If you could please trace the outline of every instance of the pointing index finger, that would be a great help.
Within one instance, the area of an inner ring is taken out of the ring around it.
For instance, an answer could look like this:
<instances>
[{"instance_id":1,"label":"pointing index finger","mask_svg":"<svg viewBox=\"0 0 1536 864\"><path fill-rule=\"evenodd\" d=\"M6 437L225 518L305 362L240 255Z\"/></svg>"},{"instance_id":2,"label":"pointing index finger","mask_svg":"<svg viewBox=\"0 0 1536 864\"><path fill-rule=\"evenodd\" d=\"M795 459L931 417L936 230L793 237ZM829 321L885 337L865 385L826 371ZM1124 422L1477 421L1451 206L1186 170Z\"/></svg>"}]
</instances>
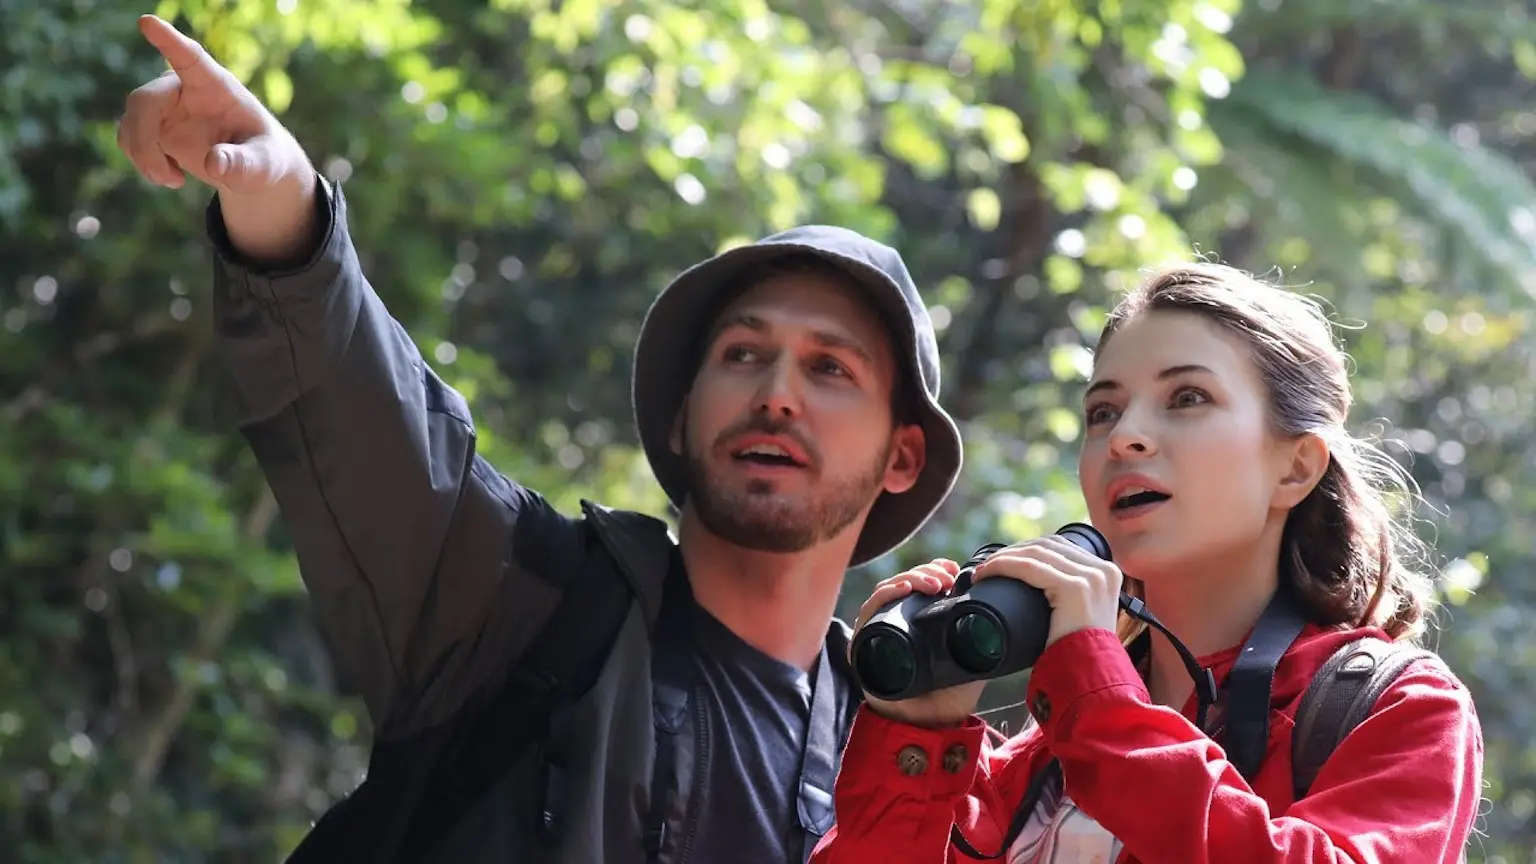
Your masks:
<instances>
[{"instance_id":1,"label":"pointing index finger","mask_svg":"<svg viewBox=\"0 0 1536 864\"><path fill-rule=\"evenodd\" d=\"M141 32L178 74L184 74L206 64L211 65L213 60L199 43L183 34L167 22L155 15L147 14L139 18Z\"/></svg>"}]
</instances>

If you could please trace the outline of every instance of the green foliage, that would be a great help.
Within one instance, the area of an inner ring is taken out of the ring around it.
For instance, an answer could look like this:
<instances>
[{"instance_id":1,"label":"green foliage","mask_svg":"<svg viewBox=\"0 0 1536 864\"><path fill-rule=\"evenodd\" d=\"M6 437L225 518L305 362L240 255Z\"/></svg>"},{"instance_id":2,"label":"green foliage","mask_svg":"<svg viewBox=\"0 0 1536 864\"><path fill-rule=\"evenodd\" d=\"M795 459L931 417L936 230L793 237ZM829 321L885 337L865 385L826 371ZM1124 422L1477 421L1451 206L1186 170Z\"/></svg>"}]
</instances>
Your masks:
<instances>
[{"instance_id":1,"label":"green foliage","mask_svg":"<svg viewBox=\"0 0 1536 864\"><path fill-rule=\"evenodd\" d=\"M1529 538L1536 528L1536 469L1524 454L1536 428L1531 290L1534 192L1523 168L1536 127L1521 74L1536 68L1526 13L1512 5L1295 1L1241 10L1230 0L991 0L970 4L458 0L237 3L165 0L157 10L199 37L284 118L325 173L347 184L353 232L377 287L434 367L475 405L486 457L571 512L581 496L662 514L666 506L629 432L628 360L645 306L678 270L718 250L802 221L844 223L900 246L925 290L943 339L946 401L965 425L968 469L953 499L912 545L850 576L841 611L850 616L876 578L936 555L961 556L987 540L1037 534L1083 515L1074 466L1079 391L1105 311L1142 268L1204 252L1308 286L1338 310L1356 366L1357 427L1383 417L1435 510L1424 513L1446 569L1443 652L1474 689L1490 739L1488 839L1473 861L1527 860L1536 783L1528 669L1536 668ZM135 9L0 0L0 549L0 778L0 847L23 862L268 861L282 854L363 769L369 733L359 705L333 682L282 522L235 428L213 351L203 191L147 189L112 143L126 92L161 70L134 28ZM992 687L995 705L1018 701L1022 681Z\"/></svg>"},{"instance_id":2,"label":"green foliage","mask_svg":"<svg viewBox=\"0 0 1536 864\"><path fill-rule=\"evenodd\" d=\"M1317 238L1358 234L1339 224L1339 211L1327 205L1345 190L1348 198L1391 208L1387 221L1420 222L1443 238L1441 256L1461 262L1459 281L1478 294L1499 287L1536 296L1536 212L1531 209L1536 187L1510 160L1474 144L1460 145L1442 131L1398 118L1377 102L1361 95L1328 92L1303 74L1249 74L1218 113L1218 132L1233 128L1234 136L1257 146L1270 161L1255 171L1250 183L1255 192L1275 190L1277 183L1309 185L1316 197L1287 197L1274 203L1282 219L1293 229L1308 230ZM1384 269L1368 260L1361 263L1369 270Z\"/></svg>"}]
</instances>

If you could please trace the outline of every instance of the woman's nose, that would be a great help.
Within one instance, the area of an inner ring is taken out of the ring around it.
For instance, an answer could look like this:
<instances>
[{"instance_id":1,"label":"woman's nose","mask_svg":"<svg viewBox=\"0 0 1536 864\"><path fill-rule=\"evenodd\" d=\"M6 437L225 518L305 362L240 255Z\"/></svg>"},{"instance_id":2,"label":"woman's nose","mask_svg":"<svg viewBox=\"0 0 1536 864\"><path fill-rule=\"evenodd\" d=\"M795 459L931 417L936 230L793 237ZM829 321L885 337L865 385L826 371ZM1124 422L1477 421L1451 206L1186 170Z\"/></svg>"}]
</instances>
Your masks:
<instances>
[{"instance_id":1,"label":"woman's nose","mask_svg":"<svg viewBox=\"0 0 1536 864\"><path fill-rule=\"evenodd\" d=\"M1149 456L1155 453L1156 449L1152 439L1142 424L1127 421L1128 417L1116 425L1109 438L1109 448L1112 457L1124 459Z\"/></svg>"}]
</instances>

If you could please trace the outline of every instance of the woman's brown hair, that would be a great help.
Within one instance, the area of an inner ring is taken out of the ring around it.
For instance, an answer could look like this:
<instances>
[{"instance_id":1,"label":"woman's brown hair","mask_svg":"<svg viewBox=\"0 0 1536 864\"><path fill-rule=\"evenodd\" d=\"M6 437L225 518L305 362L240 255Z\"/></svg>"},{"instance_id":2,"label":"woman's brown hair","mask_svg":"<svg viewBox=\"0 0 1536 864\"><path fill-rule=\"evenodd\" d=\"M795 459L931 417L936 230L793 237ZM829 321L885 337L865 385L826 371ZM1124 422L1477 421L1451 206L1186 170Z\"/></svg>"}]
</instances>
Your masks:
<instances>
[{"instance_id":1,"label":"woman's brown hair","mask_svg":"<svg viewBox=\"0 0 1536 864\"><path fill-rule=\"evenodd\" d=\"M1163 269L1141 283L1111 313L1099 340L1101 348L1128 321L1147 312L1174 311L1199 314L1236 334L1250 347L1255 366L1268 391L1270 420L1275 434L1292 438L1315 433L1329 446L1330 462L1316 488L1289 513L1282 541L1281 579L1302 603L1312 621L1325 626L1379 626L1394 638L1418 638L1434 603L1433 579L1421 568L1426 548L1411 527L1411 505L1420 499L1408 472L1372 442L1350 434L1345 427L1352 400L1346 357L1319 303L1226 266L1198 262Z\"/></svg>"}]
</instances>

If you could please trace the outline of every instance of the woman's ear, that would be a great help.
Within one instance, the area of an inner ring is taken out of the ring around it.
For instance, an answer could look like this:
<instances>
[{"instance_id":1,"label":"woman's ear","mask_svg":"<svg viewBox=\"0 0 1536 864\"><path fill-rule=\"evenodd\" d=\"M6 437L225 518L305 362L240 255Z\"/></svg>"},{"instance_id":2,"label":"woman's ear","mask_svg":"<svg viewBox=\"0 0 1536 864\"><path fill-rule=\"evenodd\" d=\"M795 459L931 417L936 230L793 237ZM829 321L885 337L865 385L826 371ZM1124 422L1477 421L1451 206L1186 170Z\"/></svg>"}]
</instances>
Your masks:
<instances>
[{"instance_id":1,"label":"woman's ear","mask_svg":"<svg viewBox=\"0 0 1536 864\"><path fill-rule=\"evenodd\" d=\"M1282 444L1282 472L1274 491L1272 506L1282 510L1290 510L1302 502L1314 490L1325 474L1331 462L1331 449L1322 436L1315 433L1308 433Z\"/></svg>"}]
</instances>

